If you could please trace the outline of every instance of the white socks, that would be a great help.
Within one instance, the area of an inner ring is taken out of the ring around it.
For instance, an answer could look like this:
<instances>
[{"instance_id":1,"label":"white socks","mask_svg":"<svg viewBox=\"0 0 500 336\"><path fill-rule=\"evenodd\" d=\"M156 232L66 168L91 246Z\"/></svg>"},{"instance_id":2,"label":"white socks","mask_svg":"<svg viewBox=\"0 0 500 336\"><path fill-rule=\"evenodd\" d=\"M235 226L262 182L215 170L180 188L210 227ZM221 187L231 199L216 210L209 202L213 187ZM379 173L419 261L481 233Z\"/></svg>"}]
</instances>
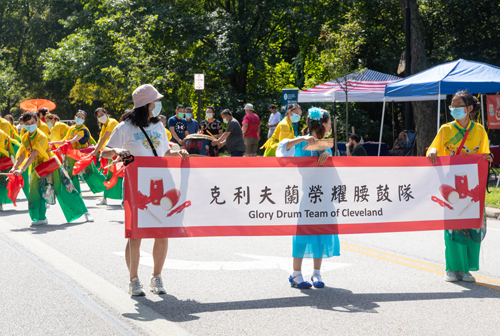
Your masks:
<instances>
[{"instance_id":1,"label":"white socks","mask_svg":"<svg viewBox=\"0 0 500 336\"><path fill-rule=\"evenodd\" d=\"M293 271L292 276L293 280L298 284L304 282L303 276L301 271Z\"/></svg>"},{"instance_id":2,"label":"white socks","mask_svg":"<svg viewBox=\"0 0 500 336\"><path fill-rule=\"evenodd\" d=\"M316 270L316 268L313 272L312 279L313 282L322 282L322 279L320 274L320 270Z\"/></svg>"},{"instance_id":3,"label":"white socks","mask_svg":"<svg viewBox=\"0 0 500 336\"><path fill-rule=\"evenodd\" d=\"M292 277L296 283L300 283L304 281L304 279L301 271L293 271L292 276ZM322 282L322 278L320 274L320 270L316 270L316 268L313 272L312 279L313 282L318 282L316 281Z\"/></svg>"}]
</instances>

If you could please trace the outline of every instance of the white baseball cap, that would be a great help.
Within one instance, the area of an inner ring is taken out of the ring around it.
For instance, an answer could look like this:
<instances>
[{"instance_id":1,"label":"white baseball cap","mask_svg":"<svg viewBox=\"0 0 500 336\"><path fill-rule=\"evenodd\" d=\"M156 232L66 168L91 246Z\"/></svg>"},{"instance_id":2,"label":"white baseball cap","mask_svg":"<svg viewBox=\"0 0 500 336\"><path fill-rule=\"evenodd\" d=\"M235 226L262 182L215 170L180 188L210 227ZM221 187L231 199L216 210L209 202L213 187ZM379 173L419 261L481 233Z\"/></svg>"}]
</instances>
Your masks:
<instances>
[{"instance_id":1,"label":"white baseball cap","mask_svg":"<svg viewBox=\"0 0 500 336\"><path fill-rule=\"evenodd\" d=\"M143 84L134 90L132 94L134 105L134 109L144 106L156 100L165 97L159 93L151 84Z\"/></svg>"},{"instance_id":2,"label":"white baseball cap","mask_svg":"<svg viewBox=\"0 0 500 336\"><path fill-rule=\"evenodd\" d=\"M254 108L252 104L247 103L244 108L245 110L249 110L253 111L253 107Z\"/></svg>"}]
</instances>

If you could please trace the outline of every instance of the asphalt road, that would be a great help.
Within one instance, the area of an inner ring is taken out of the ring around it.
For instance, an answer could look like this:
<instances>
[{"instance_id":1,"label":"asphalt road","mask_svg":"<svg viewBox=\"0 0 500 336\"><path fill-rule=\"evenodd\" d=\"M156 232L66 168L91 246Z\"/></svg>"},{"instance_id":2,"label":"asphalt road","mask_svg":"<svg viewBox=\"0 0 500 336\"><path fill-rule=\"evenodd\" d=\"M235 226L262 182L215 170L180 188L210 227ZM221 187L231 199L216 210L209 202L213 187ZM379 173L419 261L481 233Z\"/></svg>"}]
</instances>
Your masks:
<instances>
[{"instance_id":1,"label":"asphalt road","mask_svg":"<svg viewBox=\"0 0 500 336\"><path fill-rule=\"evenodd\" d=\"M324 260L323 277L327 287L323 289L298 290L290 287L287 279L291 269L291 237L240 237L171 239L167 263L163 275L167 295L157 296L148 291L146 297L133 298L128 295L128 273L123 256L125 244L123 223L124 215L118 201L111 201L109 206L95 206L96 198L82 185L87 206L97 221L92 224L81 220L67 225L58 204L48 210L49 225L32 227L27 211L27 201L21 198L17 208L7 204L0 214L0 299L0 335L184 335L378 335L498 335L500 302L500 222L488 220L488 232L482 246L480 271L475 273L477 284L444 282L444 243L442 231L340 236L342 256ZM146 290L152 268L152 240L143 240L140 276ZM312 263L305 263L303 272L308 278L312 272Z\"/></svg>"}]
</instances>

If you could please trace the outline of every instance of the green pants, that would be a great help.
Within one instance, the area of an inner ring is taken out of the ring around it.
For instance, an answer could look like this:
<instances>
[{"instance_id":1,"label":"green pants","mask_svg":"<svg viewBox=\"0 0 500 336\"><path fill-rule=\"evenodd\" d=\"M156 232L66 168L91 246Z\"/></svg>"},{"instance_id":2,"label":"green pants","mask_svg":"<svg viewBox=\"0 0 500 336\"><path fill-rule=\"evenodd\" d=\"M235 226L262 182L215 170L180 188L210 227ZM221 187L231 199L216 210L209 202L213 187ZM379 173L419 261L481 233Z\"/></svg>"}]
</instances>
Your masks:
<instances>
[{"instance_id":1,"label":"green pants","mask_svg":"<svg viewBox=\"0 0 500 336\"><path fill-rule=\"evenodd\" d=\"M2 175L0 175L0 204L11 204L14 202L7 197L8 192L7 188L8 180L8 176ZM26 197L27 198L28 198L29 190L29 177L28 168L22 175L24 181L24 185L22 189ZM6 170L1 173L8 173L9 171L10 170Z\"/></svg>"},{"instance_id":2,"label":"green pants","mask_svg":"<svg viewBox=\"0 0 500 336\"><path fill-rule=\"evenodd\" d=\"M103 195L104 198L114 199L118 200L122 200L123 199L122 192L122 184L123 178L119 176L117 182L115 186L109 189L105 189ZM113 175L113 174L109 169L107 175L107 180L111 179Z\"/></svg>"},{"instance_id":3,"label":"green pants","mask_svg":"<svg viewBox=\"0 0 500 336\"><path fill-rule=\"evenodd\" d=\"M453 241L445 232L445 244L446 248L445 252L446 264L446 271L450 270L455 271L461 271L465 273L472 271L479 271L479 259L480 249L481 243L477 243L472 241L465 245Z\"/></svg>"},{"instance_id":4,"label":"green pants","mask_svg":"<svg viewBox=\"0 0 500 336\"><path fill-rule=\"evenodd\" d=\"M105 179L104 175L98 170L93 162L88 166L86 167L82 173L84 179L90 189L94 194L104 191L105 189L104 183ZM77 176L72 174L75 162L76 161L66 156L65 162L65 166L73 184L80 194L81 192L80 184Z\"/></svg>"},{"instance_id":5,"label":"green pants","mask_svg":"<svg viewBox=\"0 0 500 336\"><path fill-rule=\"evenodd\" d=\"M67 222L71 222L81 217L84 213L88 211L80 194L73 185L67 173L60 167L60 168L52 173L52 185L56 197L67 221ZM29 185L29 194L28 198L29 214L33 222L46 219L46 200L47 196L42 194L48 190L41 190L40 185L42 185L39 180L40 180L36 174L32 173Z\"/></svg>"}]
</instances>

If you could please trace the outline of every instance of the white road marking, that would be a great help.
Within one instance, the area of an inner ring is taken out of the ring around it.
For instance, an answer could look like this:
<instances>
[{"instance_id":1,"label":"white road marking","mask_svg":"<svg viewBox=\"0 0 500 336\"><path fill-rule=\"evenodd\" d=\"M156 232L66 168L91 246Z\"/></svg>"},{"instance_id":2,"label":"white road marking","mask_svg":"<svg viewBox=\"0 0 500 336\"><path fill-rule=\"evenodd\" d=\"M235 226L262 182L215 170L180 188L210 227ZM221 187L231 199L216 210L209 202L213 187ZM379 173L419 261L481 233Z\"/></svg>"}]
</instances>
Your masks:
<instances>
[{"instance_id":1,"label":"white road marking","mask_svg":"<svg viewBox=\"0 0 500 336\"><path fill-rule=\"evenodd\" d=\"M96 296L106 304L114 309L120 315L137 313L140 319L127 319L128 322L152 335L189 335L189 333L175 323L166 320L164 316L138 301L131 298L129 294L124 290L116 287L101 277L61 253L50 246L35 238L31 232L12 231L18 228L2 220L0 227L0 233L2 233L10 239L21 245L24 249L30 252L59 272L69 277L90 293ZM124 279L124 289L127 284L127 279Z\"/></svg>"},{"instance_id":2,"label":"white road marking","mask_svg":"<svg viewBox=\"0 0 500 336\"><path fill-rule=\"evenodd\" d=\"M253 270L258 270L279 269L290 272L292 267L292 258L239 254L235 254L249 258L258 260L244 261L198 261L167 259L164 266L165 269L178 270L193 270L212 271L225 270L230 271ZM335 262L324 260L321 267L322 272L326 272L351 266L350 264ZM153 267L154 264L152 255L141 250L141 255L140 264L146 266ZM303 265L306 268L312 268L313 261L305 258ZM124 258L125 252L122 251L113 253L116 255Z\"/></svg>"}]
</instances>

